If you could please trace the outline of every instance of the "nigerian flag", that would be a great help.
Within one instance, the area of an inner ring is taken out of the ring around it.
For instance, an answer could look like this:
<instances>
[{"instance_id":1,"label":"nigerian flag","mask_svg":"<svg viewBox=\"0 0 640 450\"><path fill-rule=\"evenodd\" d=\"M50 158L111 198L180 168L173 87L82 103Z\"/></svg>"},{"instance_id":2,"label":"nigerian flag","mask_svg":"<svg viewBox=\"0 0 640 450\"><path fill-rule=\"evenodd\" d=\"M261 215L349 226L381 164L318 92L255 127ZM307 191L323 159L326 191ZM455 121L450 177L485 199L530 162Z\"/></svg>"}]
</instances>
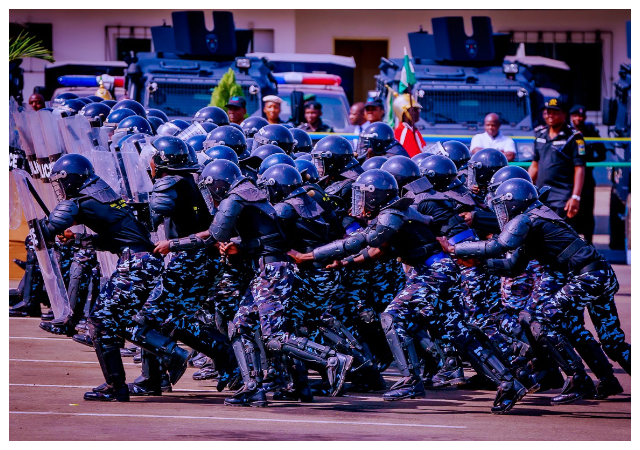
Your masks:
<instances>
[{"instance_id":1,"label":"nigerian flag","mask_svg":"<svg viewBox=\"0 0 640 450\"><path fill-rule=\"evenodd\" d=\"M406 47L404 47L404 62L402 70L398 89L399 93L403 93L416 83L415 73L414 68L408 55Z\"/></svg>"},{"instance_id":2,"label":"nigerian flag","mask_svg":"<svg viewBox=\"0 0 640 450\"><path fill-rule=\"evenodd\" d=\"M395 118L393 110L394 93L392 89L387 86L386 110L385 115L384 122L393 128L395 128Z\"/></svg>"}]
</instances>

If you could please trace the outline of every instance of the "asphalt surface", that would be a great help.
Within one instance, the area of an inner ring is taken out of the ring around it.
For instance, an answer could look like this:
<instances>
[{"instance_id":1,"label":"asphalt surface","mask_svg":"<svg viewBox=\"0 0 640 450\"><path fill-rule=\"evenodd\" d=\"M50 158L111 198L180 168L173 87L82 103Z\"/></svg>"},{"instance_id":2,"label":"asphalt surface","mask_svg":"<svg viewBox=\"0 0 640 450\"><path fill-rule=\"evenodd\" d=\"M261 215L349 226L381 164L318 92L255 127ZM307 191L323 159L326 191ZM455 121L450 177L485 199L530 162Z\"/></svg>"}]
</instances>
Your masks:
<instances>
[{"instance_id":1,"label":"asphalt surface","mask_svg":"<svg viewBox=\"0 0 640 450\"><path fill-rule=\"evenodd\" d=\"M615 363L614 367L625 392L604 401L586 400L563 406L551 406L550 400L559 390L527 395L510 413L500 416L490 414L494 393L486 391L472 391L449 388L428 391L427 399L383 402L380 393L354 394L336 398L316 398L314 403L273 402L266 408L240 408L223 406L223 401L230 391L216 392L213 381L195 381L190 377L196 369L190 368L172 392L159 397L133 397L130 403L88 402L82 400L83 392L104 382L94 351L63 337L54 336L38 329L39 319L9 318L9 439L13 441L68 440L97 440L120 441L147 440L327 440L363 441L380 440L505 440L520 441L543 440L631 440L631 378ZM622 325L630 342L631 320L631 303L630 266L614 266L622 287L616 298ZM123 358L129 382L140 374L140 366L133 363L132 358ZM389 386L399 378L393 367L384 374ZM587 326L593 329L587 316Z\"/></svg>"}]
</instances>

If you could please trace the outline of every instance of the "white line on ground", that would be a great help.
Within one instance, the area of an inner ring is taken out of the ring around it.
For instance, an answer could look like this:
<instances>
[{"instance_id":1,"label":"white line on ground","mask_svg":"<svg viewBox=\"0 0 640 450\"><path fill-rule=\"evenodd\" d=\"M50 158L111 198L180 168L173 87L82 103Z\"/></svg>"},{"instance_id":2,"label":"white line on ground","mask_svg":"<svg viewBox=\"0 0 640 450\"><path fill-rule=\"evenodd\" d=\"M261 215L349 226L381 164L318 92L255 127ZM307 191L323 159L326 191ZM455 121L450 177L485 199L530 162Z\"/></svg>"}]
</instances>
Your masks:
<instances>
[{"instance_id":1,"label":"white line on ground","mask_svg":"<svg viewBox=\"0 0 640 450\"><path fill-rule=\"evenodd\" d=\"M425 424L392 423L376 422L327 421L313 420L301 420L267 419L239 417L191 416L167 415L124 414L74 413L53 412L39 411L9 411L10 414L37 415L53 415L76 416L105 417L151 418L162 419L160 418L176 419L187 419L192 420L196 419L207 420L234 421L259 422L280 423L316 424L355 425L388 426L399 427L438 428L443 428L466 429L466 426L437 425Z\"/></svg>"},{"instance_id":2,"label":"white line on ground","mask_svg":"<svg viewBox=\"0 0 640 450\"><path fill-rule=\"evenodd\" d=\"M58 363L81 364L98 364L98 361L76 361L54 360L48 360L26 359L9 359L10 362L27 362L50 363ZM139 366L139 364L131 363L122 363L125 365L134 365Z\"/></svg>"},{"instance_id":3,"label":"white line on ground","mask_svg":"<svg viewBox=\"0 0 640 450\"><path fill-rule=\"evenodd\" d=\"M13 339L34 340L49 340L64 341L76 343L76 342L68 338L64 337L60 338L50 337L38 337L18 336L11 336L8 338Z\"/></svg>"}]
</instances>

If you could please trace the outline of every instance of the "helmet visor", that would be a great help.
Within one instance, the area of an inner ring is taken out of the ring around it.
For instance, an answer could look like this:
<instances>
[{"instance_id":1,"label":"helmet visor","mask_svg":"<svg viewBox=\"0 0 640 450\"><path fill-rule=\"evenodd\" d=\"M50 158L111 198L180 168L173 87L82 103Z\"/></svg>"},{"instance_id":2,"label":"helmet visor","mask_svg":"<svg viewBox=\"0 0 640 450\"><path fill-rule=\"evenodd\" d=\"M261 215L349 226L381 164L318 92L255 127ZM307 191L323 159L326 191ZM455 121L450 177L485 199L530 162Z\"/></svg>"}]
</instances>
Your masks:
<instances>
[{"instance_id":1,"label":"helmet visor","mask_svg":"<svg viewBox=\"0 0 640 450\"><path fill-rule=\"evenodd\" d=\"M66 194L62 182L58 180L55 180L51 179L51 184L54 192L58 201L60 202L66 199Z\"/></svg>"},{"instance_id":2,"label":"helmet visor","mask_svg":"<svg viewBox=\"0 0 640 450\"><path fill-rule=\"evenodd\" d=\"M359 138L358 143L356 147L356 157L359 159L366 157L369 148L371 148L371 141L369 138L370 135L361 134Z\"/></svg>"},{"instance_id":3,"label":"helmet visor","mask_svg":"<svg viewBox=\"0 0 640 450\"><path fill-rule=\"evenodd\" d=\"M499 197L494 196L491 200L491 206L493 210L497 217L499 224L501 230L503 230L510 219L506 201L511 199L511 195L512 194L508 193L504 195Z\"/></svg>"},{"instance_id":4,"label":"helmet visor","mask_svg":"<svg viewBox=\"0 0 640 450\"><path fill-rule=\"evenodd\" d=\"M472 189L478 187L479 187L476 170L482 167L482 163L477 161L473 162L469 162L467 170L467 175L466 184L468 189Z\"/></svg>"},{"instance_id":5,"label":"helmet visor","mask_svg":"<svg viewBox=\"0 0 640 450\"><path fill-rule=\"evenodd\" d=\"M422 152L435 155L440 155L444 156L449 157L449 156L448 152L444 149L443 145L438 141L436 143L425 148Z\"/></svg>"},{"instance_id":6,"label":"helmet visor","mask_svg":"<svg viewBox=\"0 0 640 450\"><path fill-rule=\"evenodd\" d=\"M207 185L203 183L199 183L198 186L205 202L210 213L210 214L214 214L216 209L214 204L214 200L212 195Z\"/></svg>"},{"instance_id":7,"label":"helmet visor","mask_svg":"<svg viewBox=\"0 0 640 450\"><path fill-rule=\"evenodd\" d=\"M312 161L318 172L319 177L324 177L326 174L325 159L331 157L332 153L329 151L316 151L311 153Z\"/></svg>"},{"instance_id":8,"label":"helmet visor","mask_svg":"<svg viewBox=\"0 0 640 450\"><path fill-rule=\"evenodd\" d=\"M352 186L352 202L351 215L355 217L364 217L365 213L365 201L366 203L365 194L365 186L361 184L355 184L355 182Z\"/></svg>"}]
</instances>

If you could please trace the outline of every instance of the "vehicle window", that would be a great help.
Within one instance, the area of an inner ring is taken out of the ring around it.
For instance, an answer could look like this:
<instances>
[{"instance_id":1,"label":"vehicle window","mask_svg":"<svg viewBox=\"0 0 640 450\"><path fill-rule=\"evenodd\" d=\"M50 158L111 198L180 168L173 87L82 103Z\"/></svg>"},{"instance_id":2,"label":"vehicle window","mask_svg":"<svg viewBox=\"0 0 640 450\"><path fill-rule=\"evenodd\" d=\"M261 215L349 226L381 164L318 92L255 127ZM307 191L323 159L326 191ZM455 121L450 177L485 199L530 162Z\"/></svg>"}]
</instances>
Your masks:
<instances>
[{"instance_id":1,"label":"vehicle window","mask_svg":"<svg viewBox=\"0 0 640 450\"><path fill-rule=\"evenodd\" d=\"M322 93L314 93L318 102L322 104L323 108L323 113L322 120L326 123L330 124L336 131L343 131L349 125L347 111L345 110L345 106L341 98L336 95L330 95ZM291 117L290 93L282 94L283 101L281 108L280 118L285 121Z\"/></svg>"}]
</instances>

